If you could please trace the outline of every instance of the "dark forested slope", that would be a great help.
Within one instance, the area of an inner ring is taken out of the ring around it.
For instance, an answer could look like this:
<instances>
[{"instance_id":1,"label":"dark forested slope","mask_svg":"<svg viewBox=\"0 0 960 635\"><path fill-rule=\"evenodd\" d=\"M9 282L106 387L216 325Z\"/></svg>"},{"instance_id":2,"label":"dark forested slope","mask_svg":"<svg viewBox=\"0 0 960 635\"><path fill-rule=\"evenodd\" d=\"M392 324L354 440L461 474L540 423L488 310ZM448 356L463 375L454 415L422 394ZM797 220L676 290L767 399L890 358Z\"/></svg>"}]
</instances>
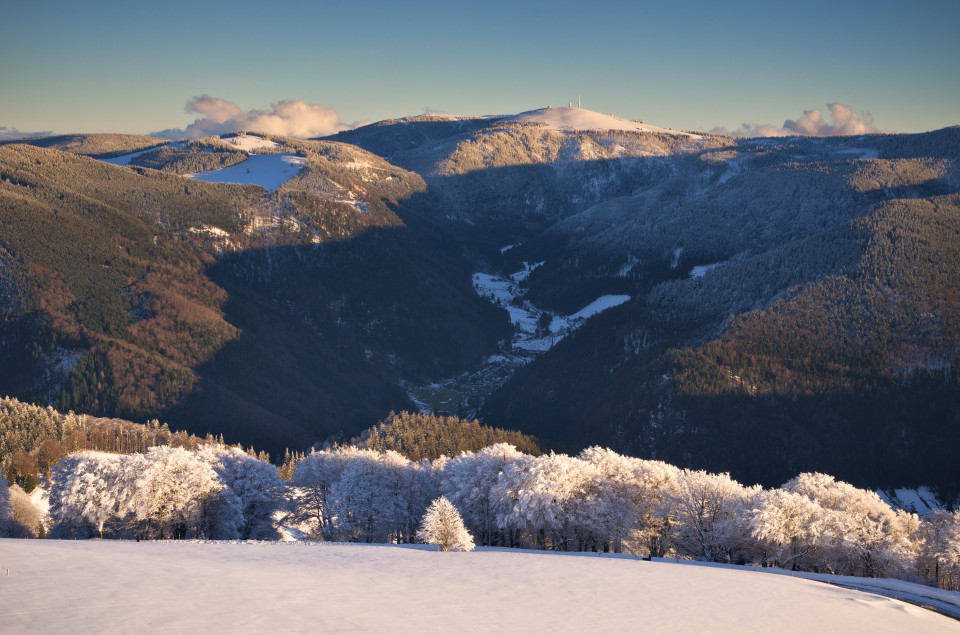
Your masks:
<instances>
[{"instance_id":1,"label":"dark forested slope","mask_svg":"<svg viewBox=\"0 0 960 635\"><path fill-rule=\"evenodd\" d=\"M79 412L142 420L158 416L198 434L215 433L271 451L307 446L331 435L354 434L391 410L410 406L396 382L401 373L414 377L455 370L478 361L508 332L505 317L471 291L470 272L455 242L444 239L433 225L415 221L424 202L422 180L368 153L336 143L282 140L281 148L304 156L305 168L275 193L259 187L209 184L142 167L118 167L54 149L12 144L0 147L0 306L3 312L0 393ZM199 150L187 145L167 152L164 165L174 167ZM407 226L396 213L400 212L414 220Z\"/></svg>"},{"instance_id":2,"label":"dark forested slope","mask_svg":"<svg viewBox=\"0 0 960 635\"><path fill-rule=\"evenodd\" d=\"M936 485L955 492L960 484L954 453L960 438L960 387L955 369L960 351L960 273L960 199L958 195L957 128L926 135L864 138L855 143L878 148L879 158L842 158L836 151L800 162L798 149L837 144L837 140L779 142L779 159L768 150L738 168L733 176L698 195L618 202L563 224L582 228L578 233L557 225L540 245L526 247L534 255L549 258L545 245L563 255L528 278L533 295L564 297L563 280L587 276L601 289L605 278L616 279L616 263L631 262L629 277L644 279L668 263L679 276L646 289L638 285L633 301L592 320L583 329L519 373L487 403L484 418L537 435L546 443L573 450L596 442L685 465L731 471L738 480L775 484L803 470L820 470L866 486ZM583 270L584 253L607 266ZM603 217L620 219L618 232L607 231ZM768 189L786 178L795 185Z\"/></svg>"}]
</instances>

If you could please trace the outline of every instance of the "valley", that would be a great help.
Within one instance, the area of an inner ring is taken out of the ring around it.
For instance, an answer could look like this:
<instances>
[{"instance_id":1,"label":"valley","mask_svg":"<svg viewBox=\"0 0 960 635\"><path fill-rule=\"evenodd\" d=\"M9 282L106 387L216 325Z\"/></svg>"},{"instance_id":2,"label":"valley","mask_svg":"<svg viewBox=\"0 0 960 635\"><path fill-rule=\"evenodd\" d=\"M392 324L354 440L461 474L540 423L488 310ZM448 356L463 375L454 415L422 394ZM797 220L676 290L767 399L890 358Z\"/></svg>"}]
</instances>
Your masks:
<instances>
[{"instance_id":1,"label":"valley","mask_svg":"<svg viewBox=\"0 0 960 635\"><path fill-rule=\"evenodd\" d=\"M523 263L523 269L504 277L478 272L473 275L474 288L478 294L509 313L514 332L510 342L503 342L500 351L487 357L479 368L454 377L419 386L405 386L412 400L422 412L452 413L468 419L476 418L484 400L506 382L518 369L534 360L580 326L589 318L605 310L619 305L630 299L627 295L609 295L601 296L579 311L569 316L555 315L524 300L520 285L541 263ZM501 254L509 248L503 247Z\"/></svg>"}]
</instances>

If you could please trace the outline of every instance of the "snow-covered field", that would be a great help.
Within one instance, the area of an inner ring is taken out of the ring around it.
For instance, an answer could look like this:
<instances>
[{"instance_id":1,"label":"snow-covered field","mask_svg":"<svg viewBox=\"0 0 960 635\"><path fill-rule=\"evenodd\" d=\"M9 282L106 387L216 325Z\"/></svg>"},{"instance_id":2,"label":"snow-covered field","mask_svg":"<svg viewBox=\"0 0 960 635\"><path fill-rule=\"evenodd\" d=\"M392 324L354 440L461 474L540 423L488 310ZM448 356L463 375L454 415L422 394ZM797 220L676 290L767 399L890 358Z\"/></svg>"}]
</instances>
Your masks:
<instances>
[{"instance_id":1,"label":"snow-covered field","mask_svg":"<svg viewBox=\"0 0 960 635\"><path fill-rule=\"evenodd\" d=\"M24 540L0 540L0 631L12 633L120 633L186 632L485 633L960 633L960 622L924 609L884 597L809 580L740 569L695 566L591 555L575 557L539 552L482 551L457 554L391 546L288 543L184 543Z\"/></svg>"},{"instance_id":2,"label":"snow-covered field","mask_svg":"<svg viewBox=\"0 0 960 635\"><path fill-rule=\"evenodd\" d=\"M292 177L302 168L305 162L305 158L290 154L265 154L261 155L252 155L246 160L238 164L217 170L185 175L186 177L209 182L259 185L271 191L275 190Z\"/></svg>"}]
</instances>

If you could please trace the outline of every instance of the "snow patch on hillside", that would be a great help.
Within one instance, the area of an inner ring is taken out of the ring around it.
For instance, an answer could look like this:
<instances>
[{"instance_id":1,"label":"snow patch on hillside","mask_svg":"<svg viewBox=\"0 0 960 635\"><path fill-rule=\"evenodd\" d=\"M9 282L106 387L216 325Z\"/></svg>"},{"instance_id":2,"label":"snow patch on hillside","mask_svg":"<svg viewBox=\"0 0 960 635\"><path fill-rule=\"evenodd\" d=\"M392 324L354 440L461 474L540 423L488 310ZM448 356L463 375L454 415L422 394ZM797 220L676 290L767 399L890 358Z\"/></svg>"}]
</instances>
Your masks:
<instances>
[{"instance_id":1,"label":"snow patch on hillside","mask_svg":"<svg viewBox=\"0 0 960 635\"><path fill-rule=\"evenodd\" d=\"M689 274L690 278L698 278L702 277L709 271L718 267L725 262L718 262L705 265L694 266L691 270Z\"/></svg>"},{"instance_id":2,"label":"snow patch on hillside","mask_svg":"<svg viewBox=\"0 0 960 635\"><path fill-rule=\"evenodd\" d=\"M605 295L600 297L579 311L569 316L567 320L584 320L603 311L627 302L631 296L627 295Z\"/></svg>"},{"instance_id":3,"label":"snow patch on hillside","mask_svg":"<svg viewBox=\"0 0 960 635\"><path fill-rule=\"evenodd\" d=\"M297 173L305 164L306 158L291 154L266 154L262 155L252 155L245 161L222 169L185 175L183 176L207 182L222 183L247 184L259 185L270 191L276 190Z\"/></svg>"},{"instance_id":4,"label":"snow patch on hillside","mask_svg":"<svg viewBox=\"0 0 960 635\"><path fill-rule=\"evenodd\" d=\"M947 509L947 507L929 487L920 487L915 489L902 488L893 490L878 490L877 494L892 507L923 516L937 510Z\"/></svg>"},{"instance_id":5,"label":"snow patch on hillside","mask_svg":"<svg viewBox=\"0 0 960 635\"><path fill-rule=\"evenodd\" d=\"M0 624L10 633L93 633L186 632L491 633L746 633L957 633L957 622L928 610L878 595L806 579L740 568L687 566L678 563L589 554L568 555L494 550L443 553L427 546L342 545L322 543L219 543L20 540L3 539L0 544L9 592L0 593Z\"/></svg>"},{"instance_id":6,"label":"snow patch on hillside","mask_svg":"<svg viewBox=\"0 0 960 635\"><path fill-rule=\"evenodd\" d=\"M620 268L617 275L622 278L627 277L632 270L640 261L639 259L631 254L628 254L627 261Z\"/></svg>"},{"instance_id":7,"label":"snow patch on hillside","mask_svg":"<svg viewBox=\"0 0 960 635\"><path fill-rule=\"evenodd\" d=\"M528 111L507 118L506 121L541 123L553 130L563 132L589 130L615 130L649 132L698 138L699 136L647 124L642 122L623 119L615 116L578 108L569 107L549 108Z\"/></svg>"},{"instance_id":8,"label":"snow patch on hillside","mask_svg":"<svg viewBox=\"0 0 960 635\"><path fill-rule=\"evenodd\" d=\"M683 252L683 247L676 247L673 252L671 261L670 266L671 269L675 269L678 267L680 258Z\"/></svg>"},{"instance_id":9,"label":"snow patch on hillside","mask_svg":"<svg viewBox=\"0 0 960 635\"><path fill-rule=\"evenodd\" d=\"M176 142L153 147L143 150L111 158L104 159L100 159L102 162L117 166L128 166L131 160L136 157L158 149L160 147L173 149L182 145L182 143Z\"/></svg>"}]
</instances>

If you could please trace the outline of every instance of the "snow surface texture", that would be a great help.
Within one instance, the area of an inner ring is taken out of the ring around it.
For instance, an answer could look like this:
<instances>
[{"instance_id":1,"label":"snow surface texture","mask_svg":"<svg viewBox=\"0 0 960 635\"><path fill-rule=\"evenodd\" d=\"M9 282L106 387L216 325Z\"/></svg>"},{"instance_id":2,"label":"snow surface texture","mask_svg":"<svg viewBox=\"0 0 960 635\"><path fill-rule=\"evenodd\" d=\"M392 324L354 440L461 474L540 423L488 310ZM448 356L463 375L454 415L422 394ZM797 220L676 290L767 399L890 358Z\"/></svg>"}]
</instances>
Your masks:
<instances>
[{"instance_id":1,"label":"snow surface texture","mask_svg":"<svg viewBox=\"0 0 960 635\"><path fill-rule=\"evenodd\" d=\"M693 137L697 136L636 121L631 121L614 116L574 107L562 107L541 109L524 112L508 118L507 121L543 123L550 129L558 131L597 130L617 130L650 132Z\"/></svg>"},{"instance_id":2,"label":"snow surface texture","mask_svg":"<svg viewBox=\"0 0 960 635\"><path fill-rule=\"evenodd\" d=\"M208 182L259 185L273 192L296 174L304 166L305 158L290 154L265 154L263 155L252 155L246 160L238 164L217 170L185 175L186 177Z\"/></svg>"},{"instance_id":3,"label":"snow surface texture","mask_svg":"<svg viewBox=\"0 0 960 635\"><path fill-rule=\"evenodd\" d=\"M0 578L0 631L14 633L248 632L427 633L515 632L538 633L959 633L960 623L930 611L889 598L786 575L776 576L756 571L620 558L486 550L462 553L390 546L289 543L188 543L0 540L0 568L11 573Z\"/></svg>"}]
</instances>

